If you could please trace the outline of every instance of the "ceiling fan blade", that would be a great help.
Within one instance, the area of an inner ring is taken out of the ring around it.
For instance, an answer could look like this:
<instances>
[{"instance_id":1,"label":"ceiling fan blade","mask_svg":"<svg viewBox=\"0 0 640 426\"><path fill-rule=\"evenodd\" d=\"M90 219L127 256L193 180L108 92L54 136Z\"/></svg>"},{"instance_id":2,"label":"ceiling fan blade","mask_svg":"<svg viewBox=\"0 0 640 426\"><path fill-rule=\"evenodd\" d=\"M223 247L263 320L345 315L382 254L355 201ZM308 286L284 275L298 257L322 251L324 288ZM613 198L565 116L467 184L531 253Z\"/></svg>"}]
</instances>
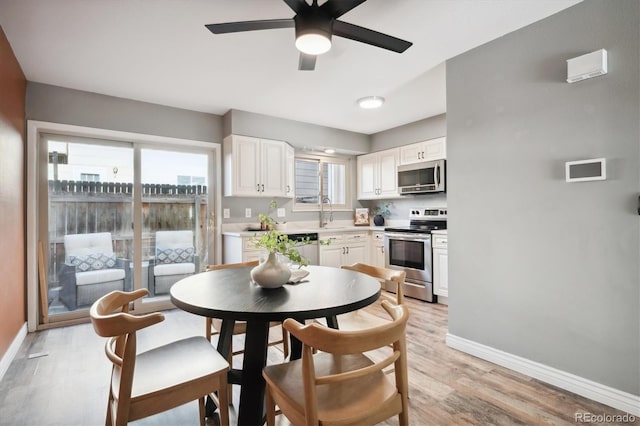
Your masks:
<instances>
[{"instance_id":1,"label":"ceiling fan blade","mask_svg":"<svg viewBox=\"0 0 640 426\"><path fill-rule=\"evenodd\" d=\"M297 14L298 14L309 6L304 0L282 0Z\"/></svg>"},{"instance_id":2,"label":"ceiling fan blade","mask_svg":"<svg viewBox=\"0 0 640 426\"><path fill-rule=\"evenodd\" d=\"M228 33L261 30L287 28L291 28L295 27L294 19L274 19L272 20L246 21L212 24L208 24L204 26L215 34L219 34Z\"/></svg>"},{"instance_id":3,"label":"ceiling fan blade","mask_svg":"<svg viewBox=\"0 0 640 426\"><path fill-rule=\"evenodd\" d=\"M327 0L320 8L325 10L335 19L336 19L368 0Z\"/></svg>"},{"instance_id":4,"label":"ceiling fan blade","mask_svg":"<svg viewBox=\"0 0 640 426\"><path fill-rule=\"evenodd\" d=\"M337 20L334 21L333 28L333 35L339 36L375 46L385 49L401 53L410 47L413 43L391 36L372 30L352 24Z\"/></svg>"},{"instance_id":5,"label":"ceiling fan blade","mask_svg":"<svg viewBox=\"0 0 640 426\"><path fill-rule=\"evenodd\" d=\"M317 56L316 55L312 55L306 54L301 52L299 58L299 67L298 69L302 71L311 71L315 69L315 65Z\"/></svg>"}]
</instances>

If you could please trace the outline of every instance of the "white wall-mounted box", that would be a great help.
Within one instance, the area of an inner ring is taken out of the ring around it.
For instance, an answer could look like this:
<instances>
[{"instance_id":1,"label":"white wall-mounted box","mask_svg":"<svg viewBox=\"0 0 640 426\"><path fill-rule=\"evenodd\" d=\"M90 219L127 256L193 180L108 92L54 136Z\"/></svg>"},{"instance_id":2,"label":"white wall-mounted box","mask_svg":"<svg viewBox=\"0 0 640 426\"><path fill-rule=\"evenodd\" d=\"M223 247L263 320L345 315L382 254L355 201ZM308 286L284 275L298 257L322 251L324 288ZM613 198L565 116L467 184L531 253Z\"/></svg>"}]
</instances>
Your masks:
<instances>
[{"instance_id":1,"label":"white wall-mounted box","mask_svg":"<svg viewBox=\"0 0 640 426\"><path fill-rule=\"evenodd\" d=\"M607 65L607 52L604 48L599 50L567 60L567 82L571 83L606 74L608 72Z\"/></svg>"},{"instance_id":2,"label":"white wall-mounted box","mask_svg":"<svg viewBox=\"0 0 640 426\"><path fill-rule=\"evenodd\" d=\"M566 182L579 182L583 181L606 180L606 158L599 158L597 159L570 161L565 163Z\"/></svg>"}]
</instances>

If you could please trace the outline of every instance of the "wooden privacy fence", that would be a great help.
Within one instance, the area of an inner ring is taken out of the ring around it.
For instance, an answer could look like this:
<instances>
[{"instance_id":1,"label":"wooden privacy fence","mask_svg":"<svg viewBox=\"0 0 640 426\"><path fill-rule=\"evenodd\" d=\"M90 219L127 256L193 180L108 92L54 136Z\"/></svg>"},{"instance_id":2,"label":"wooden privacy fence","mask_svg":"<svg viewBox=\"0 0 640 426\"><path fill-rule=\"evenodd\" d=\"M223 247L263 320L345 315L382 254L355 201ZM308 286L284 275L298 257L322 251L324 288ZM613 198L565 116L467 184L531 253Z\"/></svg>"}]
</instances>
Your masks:
<instances>
[{"instance_id":1,"label":"wooden privacy fence","mask_svg":"<svg viewBox=\"0 0 640 426\"><path fill-rule=\"evenodd\" d=\"M133 255L133 187L132 183L107 182L55 181L49 180L48 216L48 266L49 288L57 287L57 273L65 258L63 241L65 235L104 232L111 232L114 243L114 250L117 257L131 259ZM207 220L208 204L207 187L203 185L186 185L142 184L142 231L143 247L142 258L147 259L155 254L155 232L161 230L194 230L196 249L201 259L206 259L207 241Z\"/></svg>"}]
</instances>

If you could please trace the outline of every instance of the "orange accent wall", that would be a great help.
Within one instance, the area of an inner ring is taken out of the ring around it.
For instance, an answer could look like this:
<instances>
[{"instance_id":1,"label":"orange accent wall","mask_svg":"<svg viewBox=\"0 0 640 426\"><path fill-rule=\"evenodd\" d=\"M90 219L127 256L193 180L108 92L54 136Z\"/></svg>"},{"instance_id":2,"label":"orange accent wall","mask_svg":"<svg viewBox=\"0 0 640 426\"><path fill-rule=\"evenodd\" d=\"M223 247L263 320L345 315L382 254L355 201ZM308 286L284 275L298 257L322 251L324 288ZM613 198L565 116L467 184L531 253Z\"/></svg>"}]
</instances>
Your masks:
<instances>
[{"instance_id":1,"label":"orange accent wall","mask_svg":"<svg viewBox=\"0 0 640 426\"><path fill-rule=\"evenodd\" d=\"M0 260L0 324L0 358L4 355L26 320L25 225L25 113L26 79L1 26L0 29L0 147L1 151L0 160Z\"/></svg>"}]
</instances>

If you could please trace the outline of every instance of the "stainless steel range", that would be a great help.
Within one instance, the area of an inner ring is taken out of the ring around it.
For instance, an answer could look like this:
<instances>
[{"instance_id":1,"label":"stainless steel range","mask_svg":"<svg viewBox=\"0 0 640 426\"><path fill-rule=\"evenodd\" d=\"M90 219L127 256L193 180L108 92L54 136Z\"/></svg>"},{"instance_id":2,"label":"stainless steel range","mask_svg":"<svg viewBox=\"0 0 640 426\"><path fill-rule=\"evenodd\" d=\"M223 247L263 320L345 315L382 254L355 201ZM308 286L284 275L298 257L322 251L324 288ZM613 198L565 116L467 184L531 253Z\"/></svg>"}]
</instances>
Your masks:
<instances>
[{"instance_id":1,"label":"stainless steel range","mask_svg":"<svg viewBox=\"0 0 640 426\"><path fill-rule=\"evenodd\" d=\"M409 227L391 227L385 228L385 264L387 268L403 270L407 272L404 289L404 295L429 302L437 302L437 297L433 293L431 230L447 229L447 208L412 208L409 215L410 223ZM395 291L395 288L386 287L388 291Z\"/></svg>"}]
</instances>

